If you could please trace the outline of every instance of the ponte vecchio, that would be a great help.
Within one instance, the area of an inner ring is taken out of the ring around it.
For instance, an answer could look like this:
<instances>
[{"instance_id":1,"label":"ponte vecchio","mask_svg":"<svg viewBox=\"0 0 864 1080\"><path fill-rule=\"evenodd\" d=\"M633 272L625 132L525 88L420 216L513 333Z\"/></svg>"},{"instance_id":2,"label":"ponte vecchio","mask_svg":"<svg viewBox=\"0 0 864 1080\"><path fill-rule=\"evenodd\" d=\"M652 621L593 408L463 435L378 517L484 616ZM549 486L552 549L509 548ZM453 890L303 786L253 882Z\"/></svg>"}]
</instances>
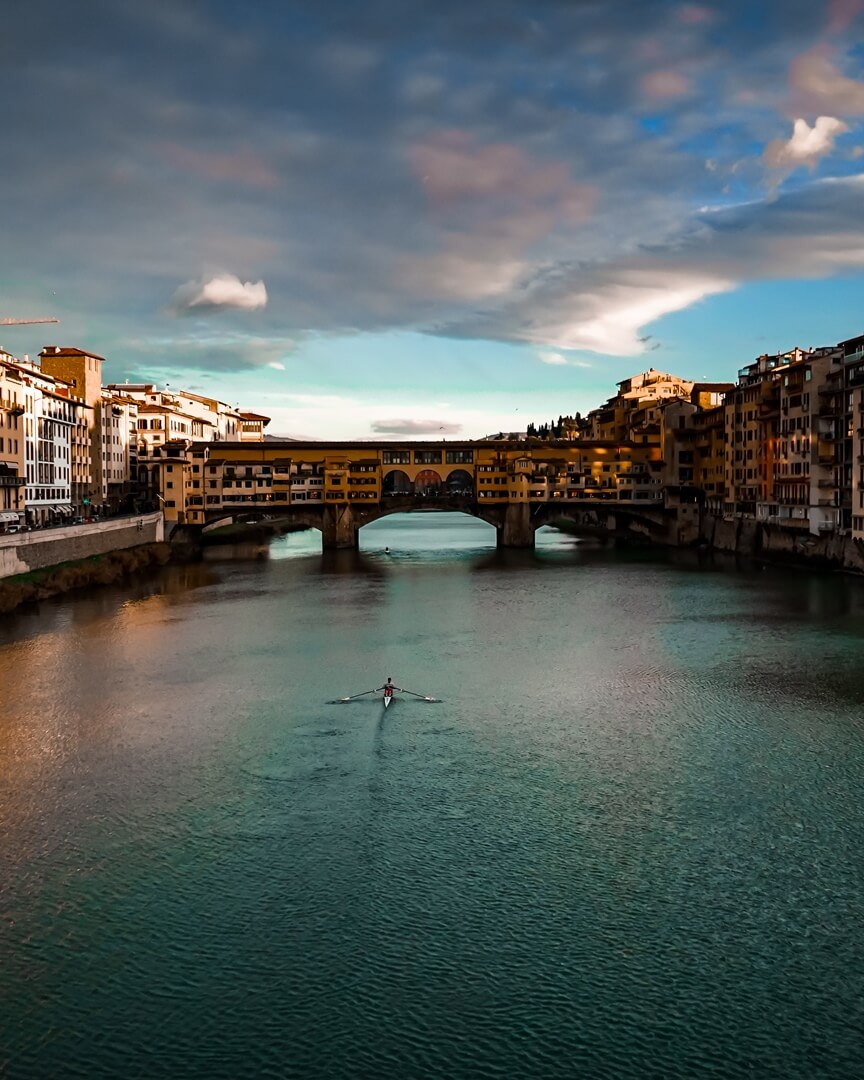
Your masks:
<instances>
[{"instance_id":1,"label":"ponte vecchio","mask_svg":"<svg viewBox=\"0 0 864 1080\"><path fill-rule=\"evenodd\" d=\"M494 525L499 547L533 547L535 528L557 517L608 522L611 514L642 523L646 532L665 528L661 481L661 449L658 445L612 442L550 442L515 440L393 442L308 442L269 439L259 443L170 441L158 449L151 465L150 487L162 502L167 523L197 531L215 523L269 515L320 529L325 549L357 547L359 528L390 513L457 509Z\"/></svg>"}]
</instances>

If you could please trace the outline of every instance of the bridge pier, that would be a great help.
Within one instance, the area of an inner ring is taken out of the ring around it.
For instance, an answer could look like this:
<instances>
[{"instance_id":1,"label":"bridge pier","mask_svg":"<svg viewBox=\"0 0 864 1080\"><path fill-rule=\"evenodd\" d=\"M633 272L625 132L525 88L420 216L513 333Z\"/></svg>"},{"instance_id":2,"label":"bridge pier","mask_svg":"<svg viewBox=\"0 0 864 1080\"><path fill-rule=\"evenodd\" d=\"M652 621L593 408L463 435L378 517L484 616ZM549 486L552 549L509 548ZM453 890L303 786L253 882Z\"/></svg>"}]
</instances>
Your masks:
<instances>
[{"instance_id":1,"label":"bridge pier","mask_svg":"<svg viewBox=\"0 0 864 1080\"><path fill-rule=\"evenodd\" d=\"M323 550L355 549L359 547L359 528L354 521L351 505L325 505L323 509L322 526L321 524Z\"/></svg>"},{"instance_id":2,"label":"bridge pier","mask_svg":"<svg viewBox=\"0 0 864 1080\"><path fill-rule=\"evenodd\" d=\"M535 529L531 514L531 506L527 503L508 505L505 510L503 524L497 528L497 547L502 548L510 548L533 549L535 542Z\"/></svg>"}]
</instances>

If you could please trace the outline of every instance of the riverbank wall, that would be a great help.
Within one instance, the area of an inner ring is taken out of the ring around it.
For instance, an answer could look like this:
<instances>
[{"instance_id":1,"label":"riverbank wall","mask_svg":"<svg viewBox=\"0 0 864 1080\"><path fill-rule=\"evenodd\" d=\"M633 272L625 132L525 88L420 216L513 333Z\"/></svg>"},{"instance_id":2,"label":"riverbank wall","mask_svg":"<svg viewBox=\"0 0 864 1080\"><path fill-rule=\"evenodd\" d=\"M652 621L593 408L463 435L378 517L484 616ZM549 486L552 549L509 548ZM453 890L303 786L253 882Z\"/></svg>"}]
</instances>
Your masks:
<instances>
[{"instance_id":1,"label":"riverbank wall","mask_svg":"<svg viewBox=\"0 0 864 1080\"><path fill-rule=\"evenodd\" d=\"M174 560L170 544L161 542L118 550L32 571L0 580L0 616L26 604L48 599L78 590L98 586L118 584L136 574L152 570Z\"/></svg>"},{"instance_id":2,"label":"riverbank wall","mask_svg":"<svg viewBox=\"0 0 864 1080\"><path fill-rule=\"evenodd\" d=\"M833 533L814 535L804 528L759 522L751 518L731 518L703 513L697 542L713 550L750 558L761 559L767 562L800 565L864 574L864 543L850 536Z\"/></svg>"},{"instance_id":3,"label":"riverbank wall","mask_svg":"<svg viewBox=\"0 0 864 1080\"><path fill-rule=\"evenodd\" d=\"M677 507L677 515L669 517L665 523L651 527L636 520L620 522L614 513L592 513L590 523L558 519L550 523L559 530L576 535L591 535L640 544L677 548L698 548L774 564L835 570L864 575L864 543L850 536L831 532L813 536L803 525L783 525L759 521L746 517L730 517L710 513L694 504Z\"/></svg>"},{"instance_id":4,"label":"riverbank wall","mask_svg":"<svg viewBox=\"0 0 864 1080\"><path fill-rule=\"evenodd\" d=\"M0 580L75 561L86 559L116 551L162 542L164 538L164 519L161 512L113 519L92 523L0 536Z\"/></svg>"},{"instance_id":5,"label":"riverbank wall","mask_svg":"<svg viewBox=\"0 0 864 1080\"><path fill-rule=\"evenodd\" d=\"M7 613L24 604L46 599L82 588L119 583L131 575L168 563L174 556L171 546L163 541L163 517L161 512L89 524L0 537L0 614Z\"/></svg>"}]
</instances>

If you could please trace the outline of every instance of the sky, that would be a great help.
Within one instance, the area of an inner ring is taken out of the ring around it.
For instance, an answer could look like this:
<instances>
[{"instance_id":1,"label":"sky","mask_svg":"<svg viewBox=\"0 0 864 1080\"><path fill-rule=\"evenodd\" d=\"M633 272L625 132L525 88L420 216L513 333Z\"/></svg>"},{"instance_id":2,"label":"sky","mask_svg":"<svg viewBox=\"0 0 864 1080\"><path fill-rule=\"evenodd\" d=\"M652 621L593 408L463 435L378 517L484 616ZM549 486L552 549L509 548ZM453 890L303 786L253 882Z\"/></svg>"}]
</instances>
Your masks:
<instances>
[{"instance_id":1,"label":"sky","mask_svg":"<svg viewBox=\"0 0 864 1080\"><path fill-rule=\"evenodd\" d=\"M615 392L615 382L652 367L697 380L734 381L738 369L765 352L828 344L864 333L864 0L724 0L720 3L607 0L265 0L245 5L225 0L151 0L122 5L113 0L5 0L0 48L0 318L57 317L59 326L0 326L0 345L19 357L51 344L78 346L105 357L104 381L147 381L196 391L272 416L269 433L299 438L476 437L590 409Z\"/></svg>"}]
</instances>

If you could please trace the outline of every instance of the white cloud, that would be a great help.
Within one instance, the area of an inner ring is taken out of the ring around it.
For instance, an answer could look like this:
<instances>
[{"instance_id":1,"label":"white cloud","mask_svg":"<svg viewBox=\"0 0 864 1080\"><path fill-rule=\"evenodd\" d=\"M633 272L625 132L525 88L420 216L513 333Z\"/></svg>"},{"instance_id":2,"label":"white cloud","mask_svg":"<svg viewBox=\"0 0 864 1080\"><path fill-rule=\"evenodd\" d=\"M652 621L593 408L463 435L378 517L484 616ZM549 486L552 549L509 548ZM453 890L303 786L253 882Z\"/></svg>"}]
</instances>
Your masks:
<instances>
[{"instance_id":1,"label":"white cloud","mask_svg":"<svg viewBox=\"0 0 864 1080\"><path fill-rule=\"evenodd\" d=\"M837 136L848 131L848 125L837 118L830 116L819 116L812 127L803 118L795 119L793 133L789 140L775 140L768 144L762 158L768 166L776 169L791 170L800 166L815 168L821 158L831 153Z\"/></svg>"},{"instance_id":2,"label":"white cloud","mask_svg":"<svg viewBox=\"0 0 864 1080\"><path fill-rule=\"evenodd\" d=\"M266 287L262 279L257 282L241 282L238 276L226 273L213 276L210 280L199 282L190 281L179 287L174 294L173 306L176 313L187 313L195 309L221 309L254 310L265 308L268 299Z\"/></svg>"},{"instance_id":3,"label":"white cloud","mask_svg":"<svg viewBox=\"0 0 864 1080\"><path fill-rule=\"evenodd\" d=\"M732 289L734 280L701 274L695 269L668 269L630 266L602 273L597 280L583 284L575 282L570 290L561 282L554 296L542 300L538 294L532 324L516 331L523 341L543 341L559 349L585 350L615 356L629 356L644 352L641 329L664 315L687 308L707 296Z\"/></svg>"},{"instance_id":4,"label":"white cloud","mask_svg":"<svg viewBox=\"0 0 864 1080\"><path fill-rule=\"evenodd\" d=\"M275 370L280 371L285 371L285 366L283 363L276 361L270 361L267 366Z\"/></svg>"},{"instance_id":5,"label":"white cloud","mask_svg":"<svg viewBox=\"0 0 864 1080\"><path fill-rule=\"evenodd\" d=\"M542 363L555 366L569 366L583 368L592 368L591 364L582 360L569 359L558 352L546 351L542 351L537 354L538 358Z\"/></svg>"},{"instance_id":6,"label":"white cloud","mask_svg":"<svg viewBox=\"0 0 864 1080\"><path fill-rule=\"evenodd\" d=\"M564 264L540 276L513 300L446 325L451 336L518 340L554 350L584 350L612 356L637 356L653 347L643 331L661 317L687 308L712 295L730 291L748 281L824 278L853 268L864 269L864 220L860 211L864 180L864 175L820 181L774 200L701 211L662 247L646 248L626 259L603 264Z\"/></svg>"}]
</instances>

